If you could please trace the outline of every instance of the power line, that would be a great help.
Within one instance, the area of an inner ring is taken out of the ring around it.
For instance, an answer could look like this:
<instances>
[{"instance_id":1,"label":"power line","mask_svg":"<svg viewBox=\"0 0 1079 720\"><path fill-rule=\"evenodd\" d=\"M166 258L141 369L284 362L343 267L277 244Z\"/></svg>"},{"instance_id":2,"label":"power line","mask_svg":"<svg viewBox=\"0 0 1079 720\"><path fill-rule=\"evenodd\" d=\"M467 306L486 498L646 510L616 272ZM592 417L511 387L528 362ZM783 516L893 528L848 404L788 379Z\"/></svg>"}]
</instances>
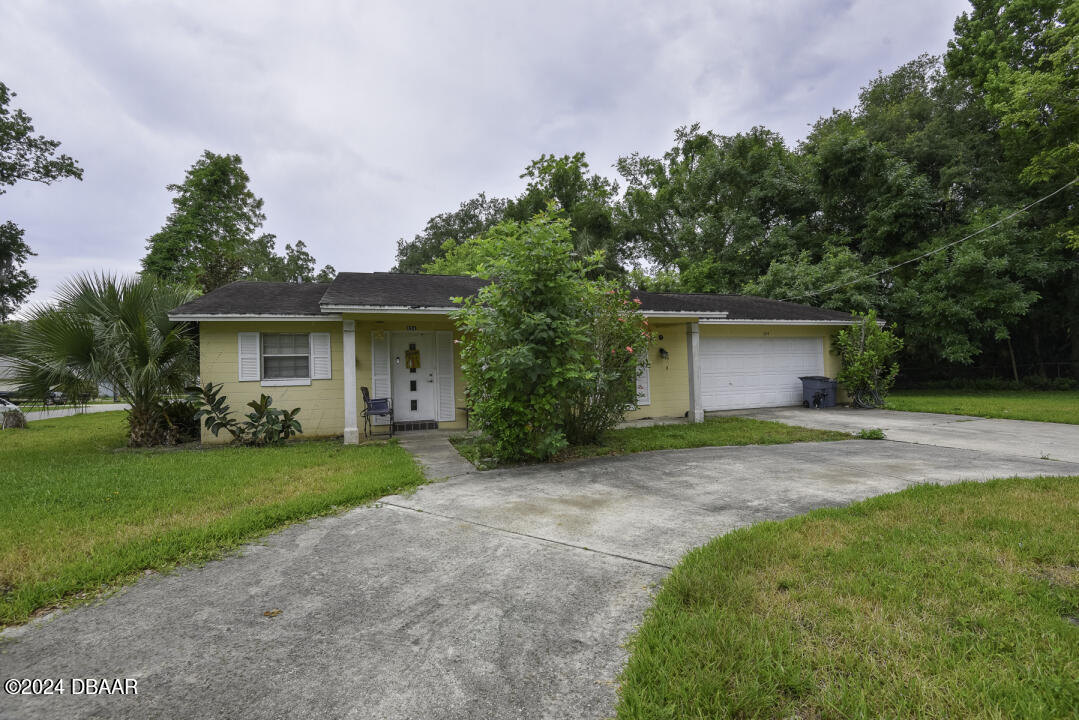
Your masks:
<instances>
[{"instance_id":1,"label":"power line","mask_svg":"<svg viewBox=\"0 0 1079 720\"><path fill-rule=\"evenodd\" d=\"M1001 219L964 237L922 254L876 272L847 282L838 284L818 291L809 292L785 298L782 301L788 301L815 296L870 279L891 271L899 267L938 253L983 233L1003 223L1061 192L1079 181L1079 176L1056 190Z\"/></svg>"}]
</instances>

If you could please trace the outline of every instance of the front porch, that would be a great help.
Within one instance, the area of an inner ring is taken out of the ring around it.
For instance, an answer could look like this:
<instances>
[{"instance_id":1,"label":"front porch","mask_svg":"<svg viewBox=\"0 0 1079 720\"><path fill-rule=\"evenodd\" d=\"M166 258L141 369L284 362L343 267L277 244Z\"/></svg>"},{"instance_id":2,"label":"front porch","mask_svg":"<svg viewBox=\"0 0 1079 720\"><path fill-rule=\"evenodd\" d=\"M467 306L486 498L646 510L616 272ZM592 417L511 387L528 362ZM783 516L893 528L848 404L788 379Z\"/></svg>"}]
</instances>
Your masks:
<instances>
[{"instance_id":1,"label":"front porch","mask_svg":"<svg viewBox=\"0 0 1079 720\"><path fill-rule=\"evenodd\" d=\"M364 428L362 388L367 387L372 398L390 398L393 410L394 432L416 430L464 430L466 426L464 383L460 370L458 343L453 323L445 314L395 313L344 314L342 321L345 419L343 436L346 444L358 443ZM390 417L372 417L371 423L375 432L389 424Z\"/></svg>"}]
</instances>

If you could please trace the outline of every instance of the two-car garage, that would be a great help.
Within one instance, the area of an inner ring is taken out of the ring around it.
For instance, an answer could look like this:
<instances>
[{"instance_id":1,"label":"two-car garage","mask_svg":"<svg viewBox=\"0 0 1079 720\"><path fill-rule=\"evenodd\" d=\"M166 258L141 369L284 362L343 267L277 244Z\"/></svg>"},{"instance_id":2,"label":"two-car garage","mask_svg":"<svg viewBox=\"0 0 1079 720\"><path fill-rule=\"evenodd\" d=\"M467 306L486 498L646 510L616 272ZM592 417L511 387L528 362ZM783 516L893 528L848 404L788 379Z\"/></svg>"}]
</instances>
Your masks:
<instances>
[{"instance_id":1,"label":"two-car garage","mask_svg":"<svg viewBox=\"0 0 1079 720\"><path fill-rule=\"evenodd\" d=\"M774 407L796 405L802 403L802 386L799 376L825 374L824 338L820 336L798 337L761 337L709 336L702 332L700 340L701 398L704 411L764 407Z\"/></svg>"}]
</instances>

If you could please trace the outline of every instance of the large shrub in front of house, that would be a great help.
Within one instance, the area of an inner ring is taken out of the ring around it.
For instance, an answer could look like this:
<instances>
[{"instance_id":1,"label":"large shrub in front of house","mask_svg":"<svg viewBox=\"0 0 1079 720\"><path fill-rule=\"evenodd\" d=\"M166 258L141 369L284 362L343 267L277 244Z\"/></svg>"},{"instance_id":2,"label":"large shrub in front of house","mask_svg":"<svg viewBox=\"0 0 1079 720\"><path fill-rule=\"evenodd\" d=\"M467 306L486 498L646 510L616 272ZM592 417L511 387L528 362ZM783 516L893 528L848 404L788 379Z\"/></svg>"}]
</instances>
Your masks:
<instances>
[{"instance_id":1,"label":"large shrub in front of house","mask_svg":"<svg viewBox=\"0 0 1079 720\"><path fill-rule=\"evenodd\" d=\"M894 356L903 348L903 340L878 324L876 312L872 310L865 314L856 313L858 321L837 333L833 343L835 351L841 356L843 366L837 377L838 382L846 389L856 407L871 408L884 406L886 396L894 384L899 368Z\"/></svg>"},{"instance_id":2,"label":"large shrub in front of house","mask_svg":"<svg viewBox=\"0 0 1079 720\"><path fill-rule=\"evenodd\" d=\"M463 306L453 315L464 338L461 354L463 373L470 389L470 408L476 424L491 440L495 457L501 460L544 460L570 444L594 442L603 431L620 422L635 399L638 368L650 341L646 321L626 292L608 281L588 279L589 272L599 266L602 255L581 259L575 254L567 222L542 213L527 223L503 222L475 241L489 245L484 263L473 272L492 281L473 297L458 300Z\"/></svg>"}]
</instances>

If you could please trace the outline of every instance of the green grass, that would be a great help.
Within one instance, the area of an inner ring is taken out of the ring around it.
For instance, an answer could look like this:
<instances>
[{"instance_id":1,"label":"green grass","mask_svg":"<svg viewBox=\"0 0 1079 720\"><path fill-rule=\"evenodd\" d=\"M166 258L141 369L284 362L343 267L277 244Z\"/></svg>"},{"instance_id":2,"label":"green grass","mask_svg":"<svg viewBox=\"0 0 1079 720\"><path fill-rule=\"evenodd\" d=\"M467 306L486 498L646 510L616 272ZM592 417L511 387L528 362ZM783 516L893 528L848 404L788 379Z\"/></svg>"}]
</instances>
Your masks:
<instances>
[{"instance_id":1,"label":"green grass","mask_svg":"<svg viewBox=\"0 0 1079 720\"><path fill-rule=\"evenodd\" d=\"M840 509L819 510L784 522L764 523L730 533L686 555L666 581L631 644L632 654L621 679L618 718L1076 718L1079 712L1079 477L1046 479L1015 479L941 487L921 486Z\"/></svg>"},{"instance_id":2,"label":"green grass","mask_svg":"<svg viewBox=\"0 0 1079 720\"><path fill-rule=\"evenodd\" d=\"M606 432L600 445L571 446L552 459L556 462L595 456L627 454L655 450L692 448L710 446L763 445L852 439L851 435L843 432L805 428L774 422L735 417L707 418L704 422L618 429ZM493 466L490 459L490 444L483 437L458 437L451 440L460 453L480 469L488 469Z\"/></svg>"},{"instance_id":3,"label":"green grass","mask_svg":"<svg viewBox=\"0 0 1079 720\"><path fill-rule=\"evenodd\" d=\"M982 417L1041 421L1061 423L1079 424L1079 391L987 391L983 392L967 391L937 390L933 391L896 391L889 395L887 405L888 409L922 412L968 415Z\"/></svg>"},{"instance_id":4,"label":"green grass","mask_svg":"<svg viewBox=\"0 0 1079 720\"><path fill-rule=\"evenodd\" d=\"M148 569L166 570L178 563L200 562L290 522L336 511L421 484L425 478L409 454L395 444L344 446L337 440L298 442L279 447L154 450L125 450L123 413L113 412L31 422L28 429L0 431L0 625L23 622L36 610L96 593L105 586L121 583Z\"/></svg>"}]
</instances>

